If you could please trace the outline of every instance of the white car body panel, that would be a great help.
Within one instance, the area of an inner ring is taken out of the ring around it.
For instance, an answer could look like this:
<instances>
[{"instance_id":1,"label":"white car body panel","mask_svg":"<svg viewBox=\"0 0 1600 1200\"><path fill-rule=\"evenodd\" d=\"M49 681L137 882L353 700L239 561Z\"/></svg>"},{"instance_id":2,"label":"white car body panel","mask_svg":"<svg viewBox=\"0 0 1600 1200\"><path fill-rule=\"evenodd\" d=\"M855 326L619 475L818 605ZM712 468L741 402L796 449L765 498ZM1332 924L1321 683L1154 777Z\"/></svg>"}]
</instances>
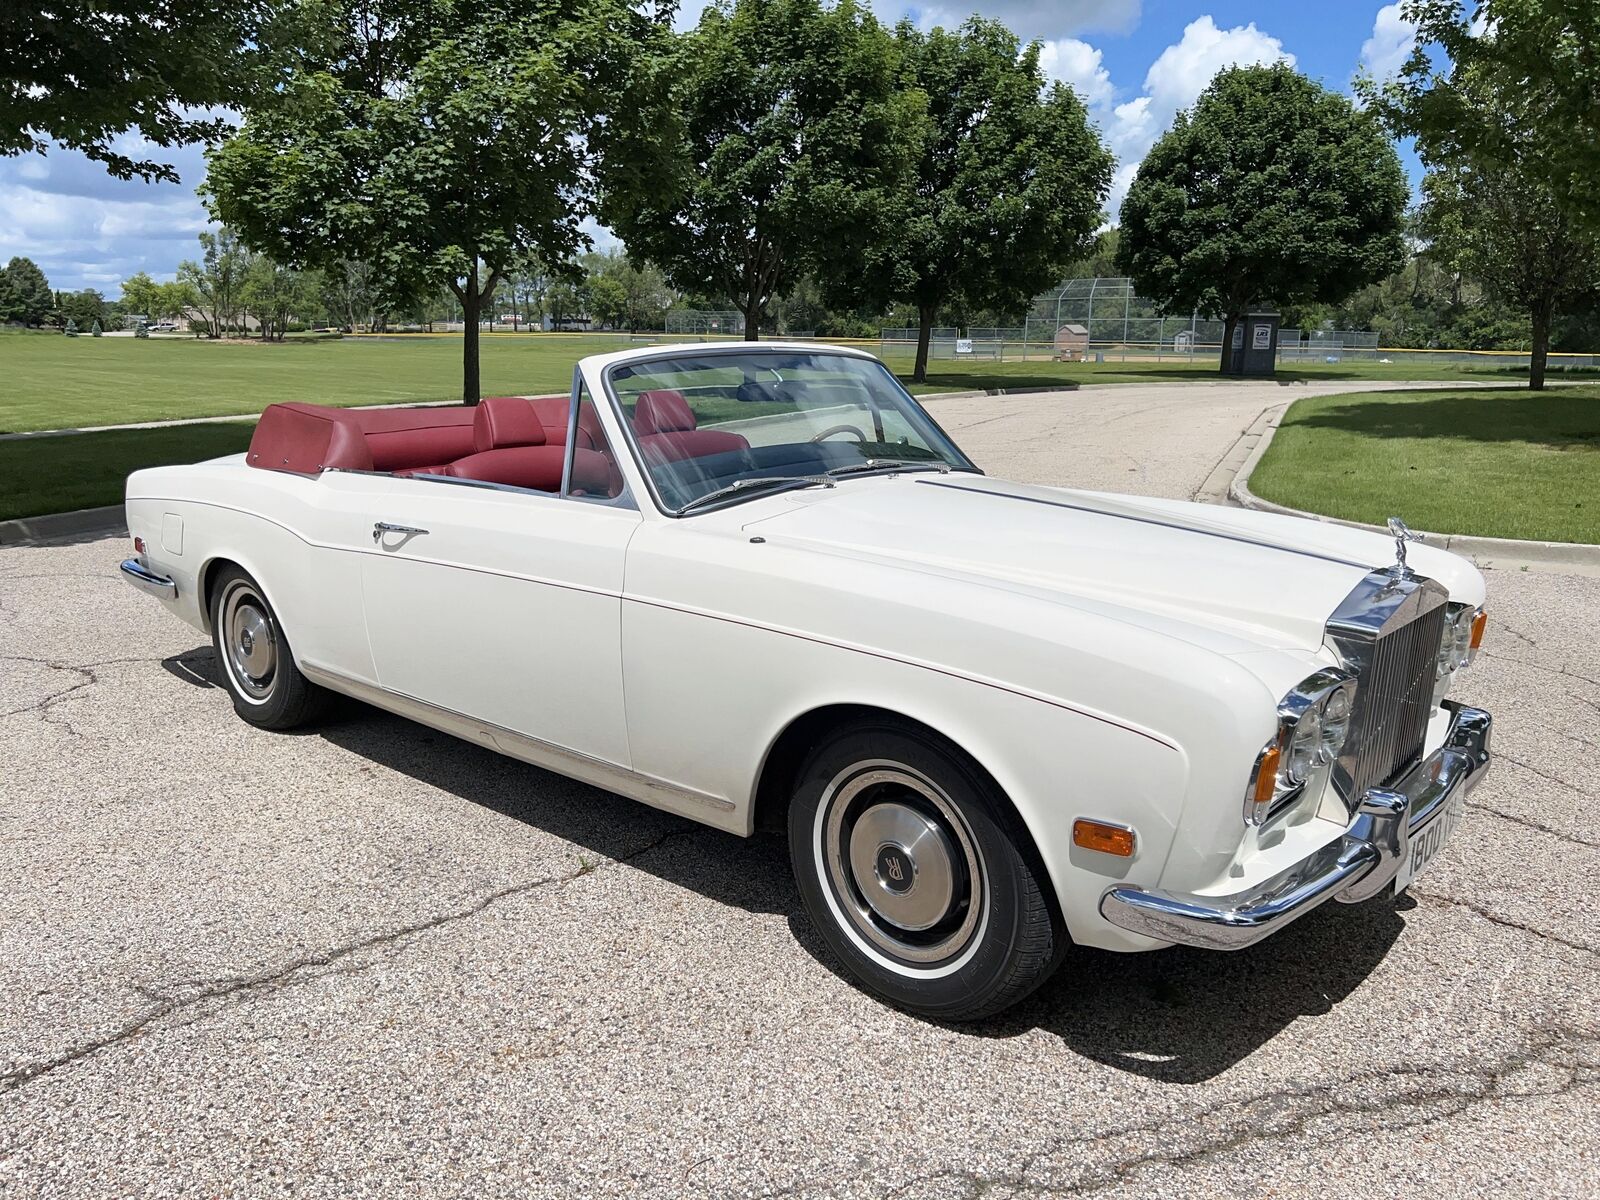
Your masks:
<instances>
[{"instance_id":1,"label":"white car body panel","mask_svg":"<svg viewBox=\"0 0 1600 1200\"><path fill-rule=\"evenodd\" d=\"M1000 482L973 474L876 476L755 499L677 520L659 511L611 404L596 404L634 503L608 504L334 470L312 478L247 467L242 456L134 473L127 486L129 531L147 544L147 565L176 582L172 611L201 630L204 573L215 561L235 561L258 580L292 640L297 662L313 680L449 732L739 834L752 832L762 768L776 740L795 720L827 706L872 706L921 722L965 748L1010 798L1037 845L1074 941L1123 951L1164 944L1105 921L1096 904L1110 882L1206 893L1241 889L1342 835L1347 813L1315 813L1261 840L1241 823L1241 802L1255 755L1276 729L1276 701L1299 680L1336 660L1322 642L1327 616L1369 571L1394 561L1392 540L1343 526L1233 509ZM1483 576L1461 558L1417 544L1410 562L1471 606L1484 601ZM1125 860L1073 846L1071 822L1081 816L1128 825L1138 833L1137 855ZM590 396L603 397L606 364L661 352L661 347L587 359L580 367ZM426 535L372 537L377 521L427 529Z\"/></svg>"}]
</instances>

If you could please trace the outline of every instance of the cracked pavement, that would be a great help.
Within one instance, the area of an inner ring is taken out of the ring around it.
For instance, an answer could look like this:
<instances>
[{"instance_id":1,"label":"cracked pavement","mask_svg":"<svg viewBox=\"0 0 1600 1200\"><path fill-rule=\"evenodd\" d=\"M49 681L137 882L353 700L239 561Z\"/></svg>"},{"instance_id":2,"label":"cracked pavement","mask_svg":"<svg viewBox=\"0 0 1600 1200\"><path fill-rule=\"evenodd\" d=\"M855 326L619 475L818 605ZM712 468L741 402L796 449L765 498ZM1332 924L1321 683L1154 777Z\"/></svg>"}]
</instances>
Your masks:
<instances>
[{"instance_id":1,"label":"cracked pavement","mask_svg":"<svg viewBox=\"0 0 1600 1200\"><path fill-rule=\"evenodd\" d=\"M1280 936L1238 954L1074 952L1051 984L1014 1010L980 1026L935 1026L876 1004L836 974L801 913L780 839L733 839L351 703L316 732L267 735L234 718L207 645L117 578L121 539L0 550L0 1193L19 1196L790 1196L819 1198L1105 1196L1591 1196L1600 1191L1600 851L1593 752L1600 737L1600 579L1491 572L1489 642L1457 693L1495 712L1497 761L1455 837L1405 898L1320 909ZM1146 430L1139 476L1111 456L1062 453L1055 480L1187 496L1265 401L1252 395L1196 424L1186 450ZM1103 393L1052 403L1035 396L935 405L937 417L997 474L1029 422L1073 446L1115 400Z\"/></svg>"}]
</instances>

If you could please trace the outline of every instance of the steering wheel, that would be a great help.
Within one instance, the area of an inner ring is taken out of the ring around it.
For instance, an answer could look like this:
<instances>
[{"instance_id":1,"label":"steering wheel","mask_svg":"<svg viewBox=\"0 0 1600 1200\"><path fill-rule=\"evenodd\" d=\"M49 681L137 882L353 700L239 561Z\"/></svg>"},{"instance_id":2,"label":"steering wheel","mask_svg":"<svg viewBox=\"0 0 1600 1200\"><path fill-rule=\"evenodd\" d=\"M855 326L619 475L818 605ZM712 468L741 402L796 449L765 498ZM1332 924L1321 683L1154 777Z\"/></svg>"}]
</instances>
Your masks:
<instances>
[{"instance_id":1,"label":"steering wheel","mask_svg":"<svg viewBox=\"0 0 1600 1200\"><path fill-rule=\"evenodd\" d=\"M867 440L866 436L859 428L852 425L836 425L818 433L811 438L810 442L817 443L839 434L847 434L853 436L858 442L865 443Z\"/></svg>"}]
</instances>

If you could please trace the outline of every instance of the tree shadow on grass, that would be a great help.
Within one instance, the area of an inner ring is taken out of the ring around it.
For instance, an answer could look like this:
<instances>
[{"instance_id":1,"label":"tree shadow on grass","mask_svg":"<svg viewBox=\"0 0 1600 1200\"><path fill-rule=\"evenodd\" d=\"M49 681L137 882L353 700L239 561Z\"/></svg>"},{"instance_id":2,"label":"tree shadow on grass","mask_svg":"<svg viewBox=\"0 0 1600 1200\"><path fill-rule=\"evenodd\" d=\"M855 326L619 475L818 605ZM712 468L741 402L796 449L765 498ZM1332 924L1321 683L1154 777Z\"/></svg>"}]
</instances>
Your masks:
<instances>
[{"instance_id":1,"label":"tree shadow on grass","mask_svg":"<svg viewBox=\"0 0 1600 1200\"><path fill-rule=\"evenodd\" d=\"M1199 1083L1239 1063L1302 1015L1324 1014L1358 987L1384 958L1404 924L1390 902L1379 900L1352 909L1331 904L1298 922L1289 933L1235 955L1181 950L1129 955L1074 948L1056 976L1032 997L997 1018L955 1027L967 1036L1012 1037L1036 1028L1050 1032L1077 1054L1123 1071L1166 1082ZM599 857L629 860L621 869L642 871L728 907L786 917L796 943L828 971L845 976L806 915L793 882L785 837L769 834L742 840L505 757L350 700L315 734L365 760L550 834ZM215 679L215 667L197 647L166 668L190 685L203 686Z\"/></svg>"},{"instance_id":2,"label":"tree shadow on grass","mask_svg":"<svg viewBox=\"0 0 1600 1200\"><path fill-rule=\"evenodd\" d=\"M1485 389L1468 394L1395 393L1290 412L1283 428L1325 429L1381 439L1439 439L1488 443L1518 443L1562 449L1600 450L1600 398L1556 392L1531 393L1525 389Z\"/></svg>"}]
</instances>

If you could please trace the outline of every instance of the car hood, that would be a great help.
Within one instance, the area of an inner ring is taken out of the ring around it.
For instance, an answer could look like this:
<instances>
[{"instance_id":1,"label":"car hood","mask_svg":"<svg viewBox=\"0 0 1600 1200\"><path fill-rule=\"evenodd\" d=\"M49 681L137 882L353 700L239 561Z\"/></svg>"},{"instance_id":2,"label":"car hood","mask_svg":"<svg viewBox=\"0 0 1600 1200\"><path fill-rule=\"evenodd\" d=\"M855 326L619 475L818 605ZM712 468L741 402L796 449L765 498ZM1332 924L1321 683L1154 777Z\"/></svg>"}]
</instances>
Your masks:
<instances>
[{"instance_id":1,"label":"car hood","mask_svg":"<svg viewBox=\"0 0 1600 1200\"><path fill-rule=\"evenodd\" d=\"M1322 645L1324 622L1367 572L1394 563L1395 543L1387 536L1329 523L1217 506L1020 484L962 473L845 480L834 489L798 491L756 502L763 516L745 511L742 528L818 550L898 563L920 572L1005 587L1160 629L1228 655L1268 650L1315 651ZM1476 569L1456 556L1425 546L1411 547L1411 565L1457 593L1482 590Z\"/></svg>"}]
</instances>

